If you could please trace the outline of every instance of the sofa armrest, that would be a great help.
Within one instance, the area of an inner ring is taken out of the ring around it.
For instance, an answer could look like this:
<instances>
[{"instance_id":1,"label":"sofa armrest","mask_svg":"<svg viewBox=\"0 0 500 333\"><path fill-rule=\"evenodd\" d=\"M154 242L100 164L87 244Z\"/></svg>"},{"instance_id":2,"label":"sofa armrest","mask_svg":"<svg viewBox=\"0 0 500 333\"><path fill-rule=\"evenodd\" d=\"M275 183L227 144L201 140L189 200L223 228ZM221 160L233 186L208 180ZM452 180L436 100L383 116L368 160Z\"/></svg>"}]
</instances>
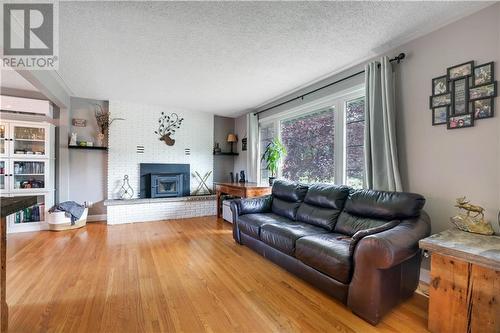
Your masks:
<instances>
[{"instance_id":1,"label":"sofa armrest","mask_svg":"<svg viewBox=\"0 0 500 333\"><path fill-rule=\"evenodd\" d=\"M265 213L271 211L272 195L267 196L254 198L240 199L233 200L230 205L231 210L233 219L233 237L235 241L241 244L241 238L238 223L238 219L240 215L256 213Z\"/></svg>"},{"instance_id":2,"label":"sofa armrest","mask_svg":"<svg viewBox=\"0 0 500 333\"><path fill-rule=\"evenodd\" d=\"M271 212L272 195L268 195L266 196L253 198L237 199L232 201L230 205L231 210L233 214L233 220L236 212L236 216L248 214L262 213Z\"/></svg>"},{"instance_id":3,"label":"sofa armrest","mask_svg":"<svg viewBox=\"0 0 500 333\"><path fill-rule=\"evenodd\" d=\"M378 226L372 228L360 230L355 233L351 238L350 246L349 251L351 255L354 253L355 248L359 242L359 241L368 236L383 232L384 231L391 229L399 224L401 222L398 220L393 220Z\"/></svg>"},{"instance_id":4,"label":"sofa armrest","mask_svg":"<svg viewBox=\"0 0 500 333\"><path fill-rule=\"evenodd\" d=\"M375 268L381 269L385 269L393 267L410 258L419 250L418 241L430 235L430 220L428 214L423 211L420 217L416 219L408 220L402 222L398 225L390 229L367 236L361 239L357 245L354 255L354 262L359 263L367 264Z\"/></svg>"},{"instance_id":5,"label":"sofa armrest","mask_svg":"<svg viewBox=\"0 0 500 333\"><path fill-rule=\"evenodd\" d=\"M399 224L391 229L370 235L363 238L359 241L354 252L354 270L349 289L347 304L352 311L372 324L376 325L387 312L403 300L411 296L418 285L421 259L418 241L430 235L430 220L428 214L422 211L421 216L410 220L404 220Z\"/></svg>"}]
</instances>

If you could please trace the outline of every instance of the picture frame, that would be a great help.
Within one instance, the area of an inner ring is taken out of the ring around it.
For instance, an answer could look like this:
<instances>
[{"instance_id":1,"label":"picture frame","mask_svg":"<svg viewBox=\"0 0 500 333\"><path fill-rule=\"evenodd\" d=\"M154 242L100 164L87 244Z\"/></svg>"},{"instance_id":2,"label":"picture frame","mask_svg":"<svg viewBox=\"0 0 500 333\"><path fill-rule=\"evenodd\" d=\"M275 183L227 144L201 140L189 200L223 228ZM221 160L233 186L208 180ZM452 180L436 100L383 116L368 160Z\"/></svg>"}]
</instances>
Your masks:
<instances>
[{"instance_id":1,"label":"picture frame","mask_svg":"<svg viewBox=\"0 0 500 333\"><path fill-rule=\"evenodd\" d=\"M447 124L448 120L450 106L443 106L441 107L433 108L432 111L432 125L434 126Z\"/></svg>"},{"instance_id":2,"label":"picture frame","mask_svg":"<svg viewBox=\"0 0 500 333\"><path fill-rule=\"evenodd\" d=\"M447 76L450 81L467 77L472 76L474 67L474 61L469 61L464 63L447 68Z\"/></svg>"},{"instance_id":3,"label":"picture frame","mask_svg":"<svg viewBox=\"0 0 500 333\"><path fill-rule=\"evenodd\" d=\"M487 84L493 83L494 79L494 62L491 62L480 65L474 67L473 76L473 87L479 86Z\"/></svg>"},{"instance_id":4,"label":"picture frame","mask_svg":"<svg viewBox=\"0 0 500 333\"><path fill-rule=\"evenodd\" d=\"M474 100L497 96L497 82L495 81L491 83L473 87L469 89L469 97L471 101Z\"/></svg>"},{"instance_id":5,"label":"picture frame","mask_svg":"<svg viewBox=\"0 0 500 333\"><path fill-rule=\"evenodd\" d=\"M481 119L490 118L494 116L494 99L495 98L491 97L490 98L480 99L475 100L471 102L472 106L471 108L475 119Z\"/></svg>"},{"instance_id":6,"label":"picture frame","mask_svg":"<svg viewBox=\"0 0 500 333\"><path fill-rule=\"evenodd\" d=\"M447 125L447 129L457 129L462 128L473 127L474 125L474 118L473 114L469 113L467 114L460 115L454 116L449 116L448 119Z\"/></svg>"},{"instance_id":7,"label":"picture frame","mask_svg":"<svg viewBox=\"0 0 500 333\"><path fill-rule=\"evenodd\" d=\"M447 75L442 75L444 76L437 77L433 79L432 80L432 96L439 95L450 92L449 91L449 87Z\"/></svg>"},{"instance_id":8,"label":"picture frame","mask_svg":"<svg viewBox=\"0 0 500 333\"><path fill-rule=\"evenodd\" d=\"M79 127L86 127L87 125L87 121L86 119L74 118L72 120L72 126Z\"/></svg>"},{"instance_id":9,"label":"picture frame","mask_svg":"<svg viewBox=\"0 0 500 333\"><path fill-rule=\"evenodd\" d=\"M467 76L463 78L452 81L451 106L451 115L455 116L456 115L461 115L469 113L469 80Z\"/></svg>"},{"instance_id":10,"label":"picture frame","mask_svg":"<svg viewBox=\"0 0 500 333\"><path fill-rule=\"evenodd\" d=\"M451 105L452 101L451 97L451 93L447 93L438 95L432 96L431 95L429 101L430 105L430 109L433 109L437 107L446 106Z\"/></svg>"},{"instance_id":11,"label":"picture frame","mask_svg":"<svg viewBox=\"0 0 500 333\"><path fill-rule=\"evenodd\" d=\"M242 141L242 151L247 151L247 138L243 138Z\"/></svg>"}]
</instances>

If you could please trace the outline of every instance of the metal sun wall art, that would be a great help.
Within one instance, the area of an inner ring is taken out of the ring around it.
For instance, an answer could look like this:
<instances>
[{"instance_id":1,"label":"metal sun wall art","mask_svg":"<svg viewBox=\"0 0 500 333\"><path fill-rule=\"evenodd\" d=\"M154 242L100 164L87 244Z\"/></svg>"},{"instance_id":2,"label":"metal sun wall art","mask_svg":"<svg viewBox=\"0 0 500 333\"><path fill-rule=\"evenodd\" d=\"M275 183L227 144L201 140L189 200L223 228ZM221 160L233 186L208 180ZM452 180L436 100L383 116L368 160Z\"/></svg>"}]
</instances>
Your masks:
<instances>
[{"instance_id":1,"label":"metal sun wall art","mask_svg":"<svg viewBox=\"0 0 500 333\"><path fill-rule=\"evenodd\" d=\"M494 79L494 63L490 62L485 64L475 66L473 60L465 63L451 67L447 69L447 74L436 78L432 79L432 94L430 97L430 108L432 111L432 125L447 125L447 129L455 129L475 126L474 122L479 119L490 118L494 116L494 99L497 95L497 83Z\"/></svg>"},{"instance_id":2,"label":"metal sun wall art","mask_svg":"<svg viewBox=\"0 0 500 333\"><path fill-rule=\"evenodd\" d=\"M181 118L175 113L168 115L162 112L160 117L158 121L158 130L153 132L158 135L160 140L164 141L168 146L173 146L175 143L175 139L171 138L181 126L185 118Z\"/></svg>"}]
</instances>

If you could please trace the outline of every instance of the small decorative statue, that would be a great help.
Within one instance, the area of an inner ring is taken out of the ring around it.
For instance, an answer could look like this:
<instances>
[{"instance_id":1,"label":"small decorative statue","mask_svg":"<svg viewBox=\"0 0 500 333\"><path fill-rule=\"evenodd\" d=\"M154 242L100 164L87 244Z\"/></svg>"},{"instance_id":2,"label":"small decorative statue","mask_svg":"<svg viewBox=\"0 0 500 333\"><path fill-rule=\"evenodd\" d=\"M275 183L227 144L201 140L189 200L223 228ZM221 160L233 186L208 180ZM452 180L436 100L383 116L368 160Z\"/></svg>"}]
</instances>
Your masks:
<instances>
[{"instance_id":1,"label":"small decorative statue","mask_svg":"<svg viewBox=\"0 0 500 333\"><path fill-rule=\"evenodd\" d=\"M245 174L244 170L241 170L240 173L240 177L239 182L241 183L245 183L246 181Z\"/></svg>"},{"instance_id":2,"label":"small decorative statue","mask_svg":"<svg viewBox=\"0 0 500 333\"><path fill-rule=\"evenodd\" d=\"M158 121L159 125L158 130L153 132L158 135L159 135L159 139L165 142L168 146L172 146L175 144L175 140L171 137L175 134L176 130L180 128L185 118L179 118L179 116L175 113L168 115L162 112L160 117Z\"/></svg>"},{"instance_id":3,"label":"small decorative statue","mask_svg":"<svg viewBox=\"0 0 500 333\"><path fill-rule=\"evenodd\" d=\"M72 146L76 146L77 144L77 133L71 133L71 135L69 145Z\"/></svg>"},{"instance_id":4,"label":"small decorative statue","mask_svg":"<svg viewBox=\"0 0 500 333\"><path fill-rule=\"evenodd\" d=\"M455 207L459 208L459 214L449 219L458 228L463 231L480 234L487 235L492 235L494 232L491 223L484 220L484 208L476 205L470 204L470 202L465 196L456 199L456 203Z\"/></svg>"}]
</instances>

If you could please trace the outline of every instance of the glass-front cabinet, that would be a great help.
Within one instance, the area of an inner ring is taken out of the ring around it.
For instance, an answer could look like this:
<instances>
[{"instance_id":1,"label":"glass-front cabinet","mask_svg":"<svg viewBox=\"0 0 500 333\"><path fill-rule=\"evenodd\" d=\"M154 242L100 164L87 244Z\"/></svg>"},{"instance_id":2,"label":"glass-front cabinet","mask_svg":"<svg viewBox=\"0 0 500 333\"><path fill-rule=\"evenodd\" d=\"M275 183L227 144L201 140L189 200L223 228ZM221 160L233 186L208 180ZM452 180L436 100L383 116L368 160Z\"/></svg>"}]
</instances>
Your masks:
<instances>
[{"instance_id":1,"label":"glass-front cabinet","mask_svg":"<svg viewBox=\"0 0 500 333\"><path fill-rule=\"evenodd\" d=\"M0 122L0 155L1 157L5 157L9 155L9 134L9 127L7 123Z\"/></svg>"},{"instance_id":2,"label":"glass-front cabinet","mask_svg":"<svg viewBox=\"0 0 500 333\"><path fill-rule=\"evenodd\" d=\"M47 123L29 122L3 119L0 123L0 193L2 197L12 197L26 195L37 196L37 204L8 216L7 232L33 231L46 229L45 218L48 210L54 203L55 156L53 155L55 144L55 127Z\"/></svg>"},{"instance_id":3,"label":"glass-front cabinet","mask_svg":"<svg viewBox=\"0 0 500 333\"><path fill-rule=\"evenodd\" d=\"M15 157L28 157L43 158L48 157L48 139L47 141L48 133L47 128L43 126L27 124L11 124L10 129L10 140L12 152L11 155Z\"/></svg>"},{"instance_id":4,"label":"glass-front cabinet","mask_svg":"<svg viewBox=\"0 0 500 333\"><path fill-rule=\"evenodd\" d=\"M0 193L4 193L8 190L10 189L8 179L9 181L9 177L7 173L6 173L8 169L7 164L8 166L8 161L5 159L0 159Z\"/></svg>"},{"instance_id":5,"label":"glass-front cabinet","mask_svg":"<svg viewBox=\"0 0 500 333\"><path fill-rule=\"evenodd\" d=\"M41 190L46 189L47 178L46 167L46 161L42 160L27 160L16 159L12 160L11 175L12 180L11 189L14 192L26 192L26 190Z\"/></svg>"}]
</instances>

